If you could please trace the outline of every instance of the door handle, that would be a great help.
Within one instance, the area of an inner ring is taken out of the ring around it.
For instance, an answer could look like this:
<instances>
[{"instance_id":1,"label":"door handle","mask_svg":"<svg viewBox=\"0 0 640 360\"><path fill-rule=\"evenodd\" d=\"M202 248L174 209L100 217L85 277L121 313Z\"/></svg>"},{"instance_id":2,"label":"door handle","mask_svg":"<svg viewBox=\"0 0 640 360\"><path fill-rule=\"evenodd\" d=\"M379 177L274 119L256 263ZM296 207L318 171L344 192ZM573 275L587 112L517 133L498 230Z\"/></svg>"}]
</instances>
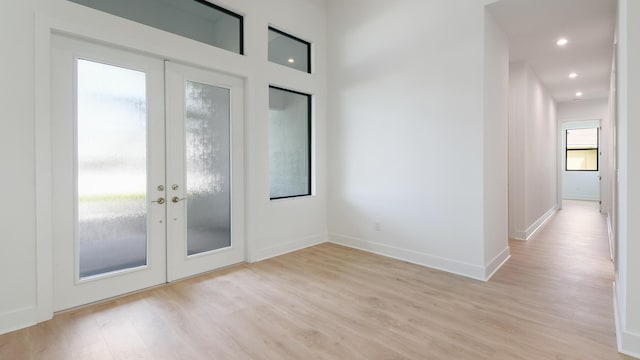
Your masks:
<instances>
[{"instance_id":1,"label":"door handle","mask_svg":"<svg viewBox=\"0 0 640 360\"><path fill-rule=\"evenodd\" d=\"M185 200L185 198L179 198L178 196L174 196L173 198L172 196L172 201L173 203L177 203L183 200Z\"/></svg>"},{"instance_id":2,"label":"door handle","mask_svg":"<svg viewBox=\"0 0 640 360\"><path fill-rule=\"evenodd\" d=\"M161 197L156 200L150 202L154 203L157 203L161 205L165 203L165 199Z\"/></svg>"}]
</instances>

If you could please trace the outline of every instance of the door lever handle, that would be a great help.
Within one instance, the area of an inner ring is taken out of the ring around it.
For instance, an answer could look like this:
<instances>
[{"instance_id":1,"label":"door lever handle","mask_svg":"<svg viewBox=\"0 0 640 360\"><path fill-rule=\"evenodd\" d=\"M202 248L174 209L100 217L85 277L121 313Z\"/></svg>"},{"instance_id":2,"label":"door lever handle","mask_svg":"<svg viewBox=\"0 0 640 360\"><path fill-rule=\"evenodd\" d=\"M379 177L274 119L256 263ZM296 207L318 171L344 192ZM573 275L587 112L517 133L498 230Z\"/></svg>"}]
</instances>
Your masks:
<instances>
[{"instance_id":1,"label":"door lever handle","mask_svg":"<svg viewBox=\"0 0 640 360\"><path fill-rule=\"evenodd\" d=\"M161 205L165 203L165 199L161 197L156 200L150 202L154 203L157 203Z\"/></svg>"},{"instance_id":2,"label":"door lever handle","mask_svg":"<svg viewBox=\"0 0 640 360\"><path fill-rule=\"evenodd\" d=\"M183 200L185 200L185 198L179 198L178 196L174 196L173 198L172 196L172 201L173 203L177 203Z\"/></svg>"}]
</instances>

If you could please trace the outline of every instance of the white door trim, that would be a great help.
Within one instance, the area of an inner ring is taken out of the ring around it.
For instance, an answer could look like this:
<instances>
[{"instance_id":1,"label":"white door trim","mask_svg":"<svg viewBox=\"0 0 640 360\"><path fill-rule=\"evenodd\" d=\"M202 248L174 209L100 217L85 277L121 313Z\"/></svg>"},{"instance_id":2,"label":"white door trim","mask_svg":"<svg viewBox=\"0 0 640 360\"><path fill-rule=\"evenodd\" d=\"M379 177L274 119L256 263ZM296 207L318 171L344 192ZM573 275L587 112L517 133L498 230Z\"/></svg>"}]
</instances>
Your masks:
<instances>
[{"instance_id":1,"label":"white door trim","mask_svg":"<svg viewBox=\"0 0 640 360\"><path fill-rule=\"evenodd\" d=\"M558 177L557 195L558 209L562 210L562 203L564 196L563 186L565 163L565 130L572 129L593 128L598 127L599 131L599 145L598 157L599 165L598 176L602 176L602 158L600 154L602 151L602 119L593 118L577 119L561 119L557 121L558 144L558 156L557 179ZM600 200L602 202L602 181L598 181ZM567 125L570 128L564 129ZM599 207L601 210L601 203ZM597 126L593 125L597 123Z\"/></svg>"}]
</instances>

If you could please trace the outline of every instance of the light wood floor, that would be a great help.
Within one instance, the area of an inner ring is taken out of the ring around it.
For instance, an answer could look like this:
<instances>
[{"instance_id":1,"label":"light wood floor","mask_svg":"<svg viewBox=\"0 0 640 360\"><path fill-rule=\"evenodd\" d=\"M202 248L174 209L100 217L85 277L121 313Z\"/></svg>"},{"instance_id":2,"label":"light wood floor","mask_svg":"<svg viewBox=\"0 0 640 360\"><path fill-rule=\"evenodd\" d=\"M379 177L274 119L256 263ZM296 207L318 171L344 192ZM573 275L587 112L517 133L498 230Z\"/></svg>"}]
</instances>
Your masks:
<instances>
[{"instance_id":1,"label":"light wood floor","mask_svg":"<svg viewBox=\"0 0 640 360\"><path fill-rule=\"evenodd\" d=\"M243 265L55 316L53 320L22 330L0 336L0 359L383 359L625 359L616 352L612 300L613 267L609 259L605 221L592 202L568 202L533 240L527 242L511 241L511 260L488 282L482 282L331 244L324 244L251 265Z\"/></svg>"}]
</instances>

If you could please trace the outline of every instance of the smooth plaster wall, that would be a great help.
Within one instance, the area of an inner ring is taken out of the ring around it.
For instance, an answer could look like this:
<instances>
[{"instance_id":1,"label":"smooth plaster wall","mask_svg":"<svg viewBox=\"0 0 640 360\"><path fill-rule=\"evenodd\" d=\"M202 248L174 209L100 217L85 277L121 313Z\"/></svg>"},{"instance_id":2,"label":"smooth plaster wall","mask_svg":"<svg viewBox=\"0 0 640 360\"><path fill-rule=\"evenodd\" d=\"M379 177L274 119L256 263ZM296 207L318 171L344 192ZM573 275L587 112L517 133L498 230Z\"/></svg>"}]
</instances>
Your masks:
<instances>
[{"instance_id":1,"label":"smooth plaster wall","mask_svg":"<svg viewBox=\"0 0 640 360\"><path fill-rule=\"evenodd\" d=\"M618 166L617 228L618 244L617 250L616 297L619 345L622 351L635 356L640 357L640 277L640 223L640 189L636 184L640 183L640 162L637 157L640 152L640 142L636 141L640 133L640 103L636 100L640 98L640 47L636 46L640 41L640 24L637 20L640 16L640 2L633 0L620 0L618 12L617 94L618 116L617 122Z\"/></svg>"},{"instance_id":2,"label":"smooth plaster wall","mask_svg":"<svg viewBox=\"0 0 640 360\"><path fill-rule=\"evenodd\" d=\"M13 2L0 13L0 46L12 56L2 56L0 62L0 103L3 138L0 142L0 162L2 169L0 184L5 191L4 196L5 205L0 210L0 333L26 323L25 318L31 319L35 311L36 288L35 197L34 185L35 181L34 104L34 14L35 0L27 0L18 2Z\"/></svg>"},{"instance_id":3,"label":"smooth plaster wall","mask_svg":"<svg viewBox=\"0 0 640 360\"><path fill-rule=\"evenodd\" d=\"M484 188L484 221L485 265L489 272L495 271L500 264L509 254L508 237L508 129L509 61L509 50L508 39L489 11L485 9L485 23L484 94L485 98L484 107L484 176L483 180Z\"/></svg>"},{"instance_id":4,"label":"smooth plaster wall","mask_svg":"<svg viewBox=\"0 0 640 360\"><path fill-rule=\"evenodd\" d=\"M47 198L36 198L37 179L47 178L46 172L36 174L36 136L47 137L36 133L36 111L47 112L34 107L48 91L34 87L34 68L42 70L35 53L46 54L50 51L41 46L48 35L42 33L42 23L53 24L79 34L159 56L231 74L245 79L245 231L249 249L248 260L255 261L326 241L326 183L325 179L326 127L326 3L321 0L272 0L267 3L248 0L220 0L215 3L245 15L245 56L241 56L62 0L25 0L8 4L0 14L0 45L12 55L2 57L0 92L3 133L8 134L0 143L0 157L3 168L2 187L7 189L4 200L9 204L0 211L0 284L2 291L0 298L0 333L35 323L51 316L51 310L42 300L50 297L51 285L45 281L37 282L37 273L50 276L53 270L50 261L39 268L36 263L36 252L51 253L47 246L36 248L37 215L56 210ZM315 176L313 180L314 196L275 202L269 200L268 143L268 88L270 84L314 95L314 146L313 163ZM313 43L314 68L312 75L267 62L268 28L270 24ZM47 233L47 224L40 215L40 238Z\"/></svg>"},{"instance_id":5,"label":"smooth plaster wall","mask_svg":"<svg viewBox=\"0 0 640 360\"><path fill-rule=\"evenodd\" d=\"M589 120L604 120L608 119L608 99L596 99L592 100L586 100L557 103L557 117L559 122Z\"/></svg>"},{"instance_id":6,"label":"smooth plaster wall","mask_svg":"<svg viewBox=\"0 0 640 360\"><path fill-rule=\"evenodd\" d=\"M543 222L550 217L557 208L557 130L555 101L550 95L531 68L524 62L510 63L509 129L509 236L516 239L528 239Z\"/></svg>"},{"instance_id":7,"label":"smooth plaster wall","mask_svg":"<svg viewBox=\"0 0 640 360\"><path fill-rule=\"evenodd\" d=\"M440 1L418 1L349 0L329 2L329 82L331 88L329 122L331 145L329 151L330 174L329 227L331 241L372 251L475 278L485 278L485 207L485 181L502 182L503 172L484 172L494 164L484 161L485 141L495 136L484 131L503 131L485 127L484 46L484 3L470 0ZM487 208L501 205L488 203ZM488 233L500 231L486 228ZM495 251L491 245L487 250Z\"/></svg>"}]
</instances>

